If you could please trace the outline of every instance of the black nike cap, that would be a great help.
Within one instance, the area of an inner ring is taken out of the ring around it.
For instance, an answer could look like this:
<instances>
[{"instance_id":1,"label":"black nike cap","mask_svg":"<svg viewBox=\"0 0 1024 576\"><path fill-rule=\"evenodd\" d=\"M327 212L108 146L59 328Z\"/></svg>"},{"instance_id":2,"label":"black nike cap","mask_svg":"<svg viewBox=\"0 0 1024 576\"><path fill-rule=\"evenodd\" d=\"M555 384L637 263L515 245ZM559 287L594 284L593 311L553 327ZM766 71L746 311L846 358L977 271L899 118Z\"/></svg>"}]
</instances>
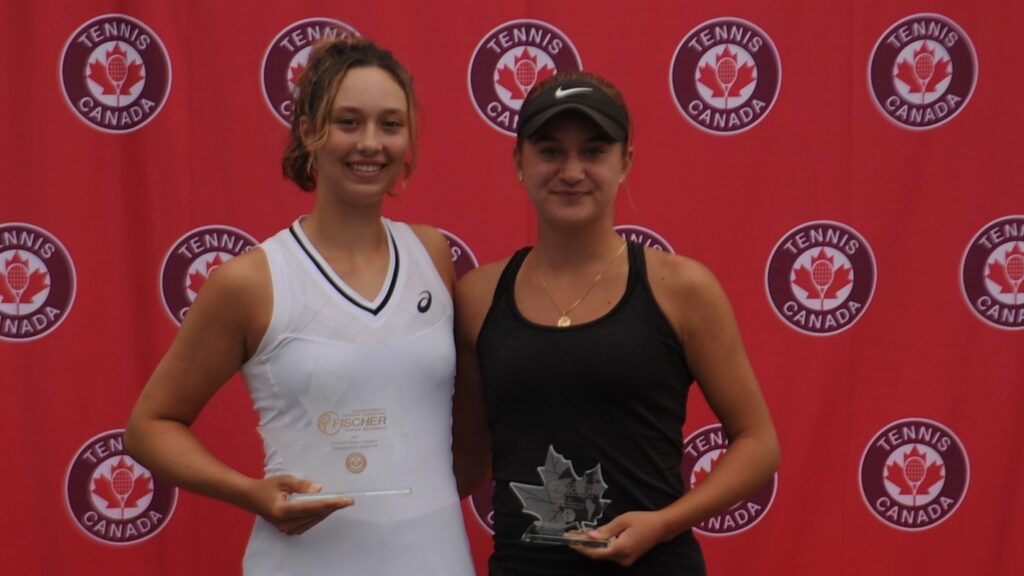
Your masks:
<instances>
[{"instance_id":1,"label":"black nike cap","mask_svg":"<svg viewBox=\"0 0 1024 576\"><path fill-rule=\"evenodd\" d=\"M628 115L623 106L617 102L597 83L583 79L574 79L561 82L550 82L541 92L525 103L520 112L517 130L517 135L520 139L532 137L549 120L560 113L571 110L582 112L600 127L613 142L625 141L629 131Z\"/></svg>"}]
</instances>

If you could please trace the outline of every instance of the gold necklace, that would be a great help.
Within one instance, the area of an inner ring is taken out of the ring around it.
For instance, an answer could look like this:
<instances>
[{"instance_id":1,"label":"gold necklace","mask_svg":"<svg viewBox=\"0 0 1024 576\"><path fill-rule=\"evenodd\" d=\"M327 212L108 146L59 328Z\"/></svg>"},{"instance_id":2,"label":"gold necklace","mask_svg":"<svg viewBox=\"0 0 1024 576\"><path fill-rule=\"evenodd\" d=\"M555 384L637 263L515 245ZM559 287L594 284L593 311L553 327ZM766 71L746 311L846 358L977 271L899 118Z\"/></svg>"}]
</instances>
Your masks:
<instances>
[{"instance_id":1,"label":"gold necklace","mask_svg":"<svg viewBox=\"0 0 1024 576\"><path fill-rule=\"evenodd\" d=\"M566 309L562 309L554 298L542 276L534 272L534 275L555 307L560 312L560 316L557 321L557 326L561 328L568 327L572 324L569 313L585 299L603 276L609 269L626 247L627 243L625 240L618 250L601 272L599 272L581 297Z\"/></svg>"}]
</instances>

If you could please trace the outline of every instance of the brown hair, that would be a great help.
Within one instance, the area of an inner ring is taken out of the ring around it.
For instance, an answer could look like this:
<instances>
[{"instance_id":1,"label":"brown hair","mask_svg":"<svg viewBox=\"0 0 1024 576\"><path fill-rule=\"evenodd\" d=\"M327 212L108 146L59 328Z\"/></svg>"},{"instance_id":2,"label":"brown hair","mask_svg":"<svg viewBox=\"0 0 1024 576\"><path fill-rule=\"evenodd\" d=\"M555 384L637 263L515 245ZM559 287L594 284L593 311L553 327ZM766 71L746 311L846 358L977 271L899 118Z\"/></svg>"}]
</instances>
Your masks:
<instances>
[{"instance_id":1,"label":"brown hair","mask_svg":"<svg viewBox=\"0 0 1024 576\"><path fill-rule=\"evenodd\" d=\"M622 93L614 84L602 77L587 71L568 70L568 71L559 72L534 85L526 96L520 109L526 108L527 103L535 99L551 84L577 80L585 81L595 84L605 91L613 100L621 106L626 115L627 124L632 125L629 121L629 110ZM628 148L630 136L628 132L622 142L624 154ZM521 150L523 142L521 138L517 137L516 150Z\"/></svg>"},{"instance_id":2,"label":"brown hair","mask_svg":"<svg viewBox=\"0 0 1024 576\"><path fill-rule=\"evenodd\" d=\"M415 119L415 97L412 77L403 65L395 59L392 53L365 39L346 37L320 41L311 50L306 69L301 73L295 98L289 140L282 158L282 170L285 177L294 182L304 191L313 191L316 187L315 152L325 144L329 132L331 107L342 80L349 70L360 67L377 67L389 73L404 91L409 113L410 154L405 163L403 175L407 178L412 172L417 161ZM310 138L304 138L301 127L305 118Z\"/></svg>"}]
</instances>

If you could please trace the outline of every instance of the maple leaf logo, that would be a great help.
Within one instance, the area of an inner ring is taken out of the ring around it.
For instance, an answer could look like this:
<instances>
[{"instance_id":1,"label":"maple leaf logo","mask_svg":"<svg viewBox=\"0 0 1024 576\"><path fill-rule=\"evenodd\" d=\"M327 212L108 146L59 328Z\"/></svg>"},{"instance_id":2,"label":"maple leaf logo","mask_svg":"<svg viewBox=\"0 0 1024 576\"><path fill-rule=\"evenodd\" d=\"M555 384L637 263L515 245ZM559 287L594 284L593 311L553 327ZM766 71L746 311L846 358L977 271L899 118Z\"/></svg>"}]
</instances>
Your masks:
<instances>
[{"instance_id":1,"label":"maple leaf logo","mask_svg":"<svg viewBox=\"0 0 1024 576\"><path fill-rule=\"evenodd\" d=\"M290 75L288 79L289 85L295 87L296 91L298 86L301 75L307 67L303 64L295 64L289 68Z\"/></svg>"},{"instance_id":2,"label":"maple leaf logo","mask_svg":"<svg viewBox=\"0 0 1024 576\"><path fill-rule=\"evenodd\" d=\"M215 256L215 257L207 261L205 265L205 271L196 271L188 274L189 282L187 288L197 295L214 270L225 262L220 253Z\"/></svg>"},{"instance_id":3,"label":"maple leaf logo","mask_svg":"<svg viewBox=\"0 0 1024 576\"><path fill-rule=\"evenodd\" d=\"M697 81L710 90L712 98L725 98L724 108L729 109L728 98L734 96L756 80L754 76L754 67L749 61L739 65L739 55L731 50L727 44L722 51L715 55L715 66L706 62L699 67Z\"/></svg>"},{"instance_id":4,"label":"maple leaf logo","mask_svg":"<svg viewBox=\"0 0 1024 576\"><path fill-rule=\"evenodd\" d=\"M821 248L818 253L811 258L811 269L803 265L794 270L794 276L792 283L805 292L808 299L820 299L820 310L825 311L825 300L837 298L840 291L852 283L852 268L845 264L837 269L835 265L835 257L827 254L824 248Z\"/></svg>"},{"instance_id":5,"label":"maple leaf logo","mask_svg":"<svg viewBox=\"0 0 1024 576\"><path fill-rule=\"evenodd\" d=\"M711 459L706 468L703 467L695 468L693 472L693 479L691 488L695 487L706 478L717 465L722 456L726 453L723 450L711 458Z\"/></svg>"},{"instance_id":6,"label":"maple leaf logo","mask_svg":"<svg viewBox=\"0 0 1024 576\"><path fill-rule=\"evenodd\" d=\"M917 496L923 494L927 494L935 484L945 479L944 473L944 465L939 462L929 462L926 454L918 449L916 444L911 449L902 455L902 464L897 461L887 465L885 471L885 479L897 487L901 496L912 496L912 506L917 506Z\"/></svg>"},{"instance_id":7,"label":"maple leaf logo","mask_svg":"<svg viewBox=\"0 0 1024 576\"><path fill-rule=\"evenodd\" d=\"M604 482L600 470L600 464L585 472L582 477L576 474L571 462L555 451L550 445L545 465L536 469L543 482L541 486L510 482L510 486L523 505L523 512L538 518L530 529L536 533L560 536L569 531L594 527L610 501L600 497L608 487Z\"/></svg>"},{"instance_id":8,"label":"maple leaf logo","mask_svg":"<svg viewBox=\"0 0 1024 576\"><path fill-rule=\"evenodd\" d=\"M98 477L94 478L93 494L106 502L107 509L120 510L122 520L125 520L125 509L137 507L139 500L153 492L153 477L144 473L135 476L135 464L129 464L123 456L111 469L109 477L103 474Z\"/></svg>"},{"instance_id":9,"label":"maple leaf logo","mask_svg":"<svg viewBox=\"0 0 1024 576\"><path fill-rule=\"evenodd\" d=\"M926 39L913 53L913 61L902 59L897 62L897 71L894 78L907 85L909 94L921 94L921 104L925 103L925 98L928 93L936 90L939 83L951 75L951 61L947 58L936 61L936 50L930 47Z\"/></svg>"},{"instance_id":10,"label":"maple leaf logo","mask_svg":"<svg viewBox=\"0 0 1024 576\"><path fill-rule=\"evenodd\" d=\"M536 84L555 74L556 70L546 64L538 66L538 57L529 53L525 46L520 53L514 56L513 68L504 64L496 70L496 83L511 93L511 99L518 100L523 100L531 88Z\"/></svg>"},{"instance_id":11,"label":"maple leaf logo","mask_svg":"<svg viewBox=\"0 0 1024 576\"><path fill-rule=\"evenodd\" d=\"M16 314L20 315L20 305L24 303L32 304L36 295L48 288L49 273L41 269L31 270L29 260L20 255L16 250L13 256L3 263L3 268L0 272L0 303L16 303Z\"/></svg>"},{"instance_id":12,"label":"maple leaf logo","mask_svg":"<svg viewBox=\"0 0 1024 576\"><path fill-rule=\"evenodd\" d=\"M1024 291L1024 249L1019 241L1009 250L1005 252L1003 261L996 259L988 264L987 272L985 278L998 285L1000 294L1012 294L1014 298L1014 305L1018 304L1019 295Z\"/></svg>"},{"instance_id":13,"label":"maple leaf logo","mask_svg":"<svg viewBox=\"0 0 1024 576\"><path fill-rule=\"evenodd\" d=\"M103 58L88 62L89 73L87 77L100 87L102 96L116 96L116 104L119 108L121 96L130 92L134 86L143 80L143 65L138 61L129 61L129 56L119 43L115 43L114 48L106 52Z\"/></svg>"}]
</instances>

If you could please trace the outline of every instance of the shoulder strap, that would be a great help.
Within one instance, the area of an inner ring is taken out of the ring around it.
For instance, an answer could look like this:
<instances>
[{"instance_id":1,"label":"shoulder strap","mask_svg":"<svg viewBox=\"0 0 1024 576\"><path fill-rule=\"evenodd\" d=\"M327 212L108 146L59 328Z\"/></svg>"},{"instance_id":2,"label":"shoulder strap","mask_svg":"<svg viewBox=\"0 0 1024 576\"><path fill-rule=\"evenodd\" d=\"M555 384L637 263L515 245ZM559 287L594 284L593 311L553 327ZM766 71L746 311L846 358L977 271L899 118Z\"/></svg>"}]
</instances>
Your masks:
<instances>
[{"instance_id":1,"label":"shoulder strap","mask_svg":"<svg viewBox=\"0 0 1024 576\"><path fill-rule=\"evenodd\" d=\"M628 242L628 257L629 261L628 286L633 286L638 282L650 292L647 276L646 258L645 257L644 248L641 244L634 242Z\"/></svg>"},{"instance_id":2,"label":"shoulder strap","mask_svg":"<svg viewBox=\"0 0 1024 576\"><path fill-rule=\"evenodd\" d=\"M533 248L528 246L516 251L504 268L497 284L492 300L492 307L504 294L510 294L513 289L515 280L526 256Z\"/></svg>"}]
</instances>

